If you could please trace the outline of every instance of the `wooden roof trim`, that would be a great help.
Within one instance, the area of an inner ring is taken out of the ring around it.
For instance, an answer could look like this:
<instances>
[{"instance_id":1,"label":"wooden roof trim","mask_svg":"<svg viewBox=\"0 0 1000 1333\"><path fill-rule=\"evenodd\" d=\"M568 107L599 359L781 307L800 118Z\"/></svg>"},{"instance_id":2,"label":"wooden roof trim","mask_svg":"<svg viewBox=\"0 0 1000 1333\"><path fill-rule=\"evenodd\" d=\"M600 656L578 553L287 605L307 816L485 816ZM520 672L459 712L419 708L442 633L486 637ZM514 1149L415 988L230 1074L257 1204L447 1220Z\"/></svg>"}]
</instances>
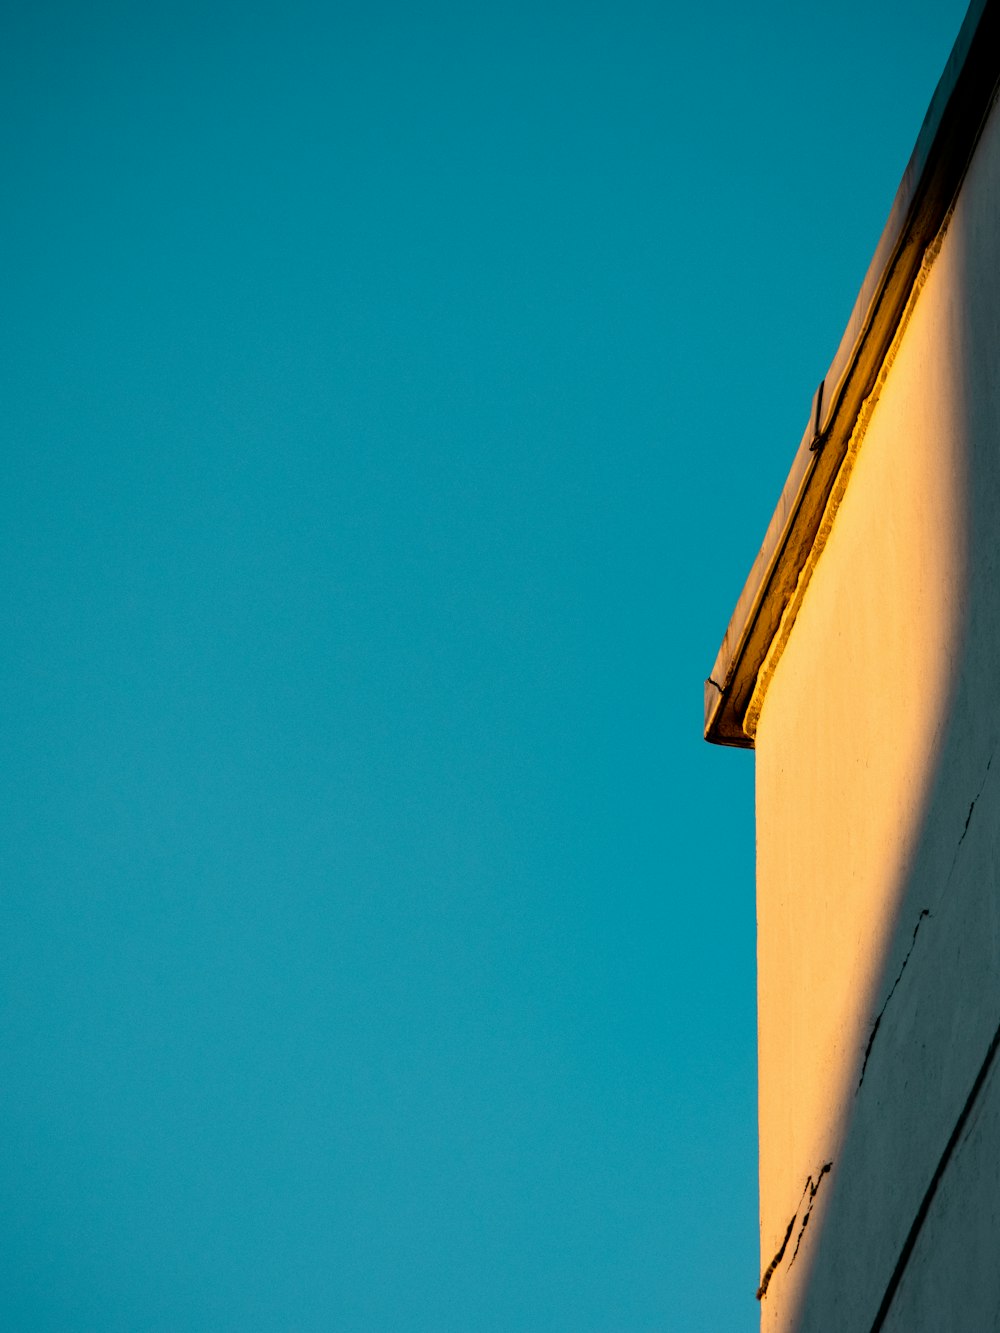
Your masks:
<instances>
[{"instance_id":1,"label":"wooden roof trim","mask_svg":"<svg viewBox=\"0 0 1000 1333\"><path fill-rule=\"evenodd\" d=\"M812 413L764 539L739 598L705 688L705 737L712 743L747 748L754 744L742 727L758 673L814 543L819 524L863 404L875 384L929 247L933 245L956 197L1000 84L1000 0L973 0L937 88L833 362L815 394Z\"/></svg>"}]
</instances>

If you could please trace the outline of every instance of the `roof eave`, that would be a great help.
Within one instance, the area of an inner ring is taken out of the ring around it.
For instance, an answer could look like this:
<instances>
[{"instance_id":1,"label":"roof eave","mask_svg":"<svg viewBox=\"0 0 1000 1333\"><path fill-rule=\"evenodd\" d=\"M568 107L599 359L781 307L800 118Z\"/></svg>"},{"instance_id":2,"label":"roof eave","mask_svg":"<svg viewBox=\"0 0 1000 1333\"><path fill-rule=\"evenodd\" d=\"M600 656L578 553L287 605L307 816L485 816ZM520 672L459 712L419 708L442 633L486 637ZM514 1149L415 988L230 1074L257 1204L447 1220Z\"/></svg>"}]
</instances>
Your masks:
<instances>
[{"instance_id":1,"label":"roof eave","mask_svg":"<svg viewBox=\"0 0 1000 1333\"><path fill-rule=\"evenodd\" d=\"M1000 84L1000 0L973 0L933 98L835 357L815 394L811 416L760 549L736 605L705 689L705 739L716 744L752 749L754 742L744 729L744 720L760 669L815 540L819 525L863 404L875 384L928 250L948 217Z\"/></svg>"}]
</instances>

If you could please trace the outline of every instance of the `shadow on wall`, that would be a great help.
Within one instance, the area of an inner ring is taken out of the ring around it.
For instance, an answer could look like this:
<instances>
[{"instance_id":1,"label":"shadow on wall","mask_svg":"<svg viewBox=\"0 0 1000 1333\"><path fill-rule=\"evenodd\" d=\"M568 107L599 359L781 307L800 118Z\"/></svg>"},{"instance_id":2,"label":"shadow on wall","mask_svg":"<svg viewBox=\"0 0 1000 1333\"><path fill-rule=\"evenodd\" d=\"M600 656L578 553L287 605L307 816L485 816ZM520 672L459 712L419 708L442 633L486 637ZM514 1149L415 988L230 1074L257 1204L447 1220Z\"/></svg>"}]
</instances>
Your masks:
<instances>
[{"instance_id":1,"label":"shadow on wall","mask_svg":"<svg viewBox=\"0 0 1000 1333\"><path fill-rule=\"evenodd\" d=\"M856 681L857 707L877 707L882 717L874 732L898 747L888 761L910 769L913 826L894 827L894 811L881 812L885 846L897 862L879 872L883 907L853 922L876 946L843 1056L834 1060L836 1084L818 1142L794 1157L813 1164L774 1271L796 1262L799 1272L769 1312L765 1294L763 1326L814 1333L942 1333L1000 1328L1000 692L1000 131L994 109L991 147L976 158L927 284L937 283L934 362L909 370L943 397L950 438L932 441L941 485L953 487L951 557L923 576L941 580L940 598L950 609L938 626L913 622L877 681ZM894 453L899 485L878 494L878 508L892 530L895 511L918 497L906 484L906 439ZM915 668L930 641L939 660ZM764 1105L762 1101L762 1216L764 1211ZM853 830L840 826L834 833L848 846ZM852 634L852 626L827 626L827 634ZM840 578L831 545L829 578ZM854 757L859 766L881 761L874 755ZM849 605L852 592L848 578L839 596ZM808 970L799 969L798 984L809 988ZM866 578L878 581L881 569L870 566ZM850 948L850 924L838 947Z\"/></svg>"}]
</instances>

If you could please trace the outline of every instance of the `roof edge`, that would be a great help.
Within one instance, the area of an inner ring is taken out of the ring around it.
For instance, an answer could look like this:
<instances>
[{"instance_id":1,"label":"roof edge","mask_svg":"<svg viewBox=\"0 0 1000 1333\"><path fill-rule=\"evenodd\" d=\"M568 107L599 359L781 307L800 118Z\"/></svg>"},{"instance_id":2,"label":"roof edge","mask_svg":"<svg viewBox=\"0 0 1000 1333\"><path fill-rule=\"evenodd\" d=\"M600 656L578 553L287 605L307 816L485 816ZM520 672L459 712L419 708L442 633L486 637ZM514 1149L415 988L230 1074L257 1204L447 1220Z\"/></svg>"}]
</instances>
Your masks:
<instances>
[{"instance_id":1,"label":"roof edge","mask_svg":"<svg viewBox=\"0 0 1000 1333\"><path fill-rule=\"evenodd\" d=\"M814 397L810 418L761 546L736 605L705 688L705 739L715 744L754 748L743 724L757 676L814 543L822 516L864 401L874 387L927 253L948 217L1000 84L1000 0L972 0L934 95L835 356Z\"/></svg>"}]
</instances>

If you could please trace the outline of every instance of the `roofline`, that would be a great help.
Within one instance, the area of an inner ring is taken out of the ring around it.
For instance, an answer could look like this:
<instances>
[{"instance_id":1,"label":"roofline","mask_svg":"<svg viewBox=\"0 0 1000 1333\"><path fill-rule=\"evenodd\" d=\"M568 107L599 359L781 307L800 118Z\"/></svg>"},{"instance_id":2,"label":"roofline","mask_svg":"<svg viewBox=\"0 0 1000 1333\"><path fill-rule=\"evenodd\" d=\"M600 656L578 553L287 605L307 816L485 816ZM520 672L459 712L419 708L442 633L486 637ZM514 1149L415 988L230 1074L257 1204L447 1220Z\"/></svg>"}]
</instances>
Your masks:
<instances>
[{"instance_id":1,"label":"roofline","mask_svg":"<svg viewBox=\"0 0 1000 1333\"><path fill-rule=\"evenodd\" d=\"M812 412L763 542L736 605L705 688L705 740L718 744L752 749L754 742L742 727L759 672L814 543L824 510L863 404L874 386L924 261L952 207L1000 84L1000 0L972 0L930 106L835 356L814 397Z\"/></svg>"}]
</instances>

